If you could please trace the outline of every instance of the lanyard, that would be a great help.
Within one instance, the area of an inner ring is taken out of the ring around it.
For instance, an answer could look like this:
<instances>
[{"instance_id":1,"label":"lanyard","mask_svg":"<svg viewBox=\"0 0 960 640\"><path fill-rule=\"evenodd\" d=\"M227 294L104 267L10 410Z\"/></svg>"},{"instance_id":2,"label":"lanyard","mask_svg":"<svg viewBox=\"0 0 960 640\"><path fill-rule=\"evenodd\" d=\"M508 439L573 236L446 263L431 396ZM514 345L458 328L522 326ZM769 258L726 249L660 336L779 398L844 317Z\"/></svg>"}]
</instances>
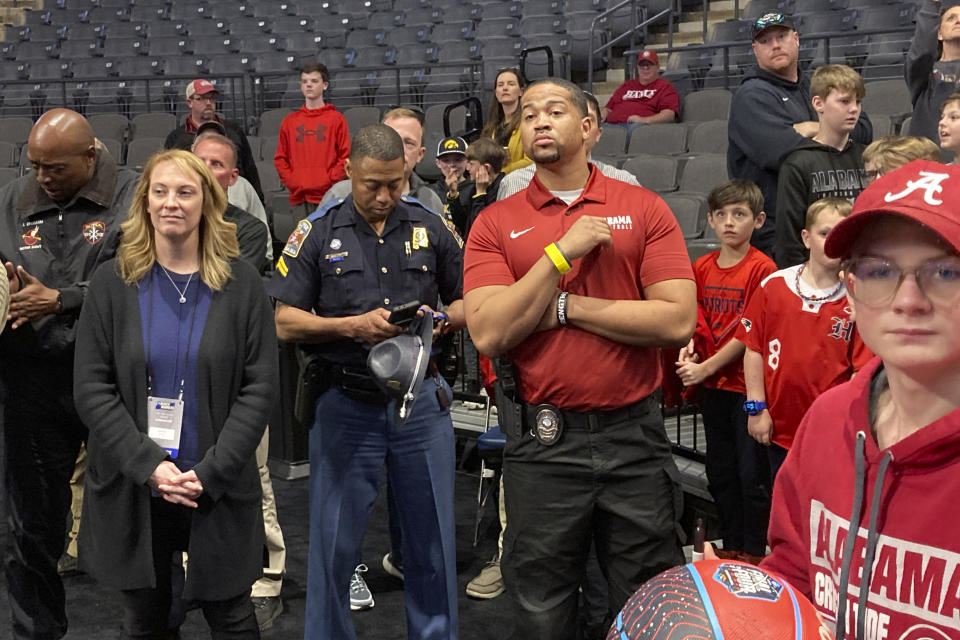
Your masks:
<instances>
[{"instance_id":1,"label":"lanyard","mask_svg":"<svg viewBox=\"0 0 960 640\"><path fill-rule=\"evenodd\" d=\"M198 282L197 293L197 299L192 310L186 350L183 360L183 377L177 375L180 368L179 312L183 305L178 305L178 335L174 374L174 386L180 377L178 400L182 400L184 391L186 370L188 361L197 309L200 304L200 288ZM156 275L155 271L151 271L151 286L148 298L149 311L147 321L147 361L146 365L148 378L147 395L152 397L152 374L151 370L152 352L152 322L154 309L153 304L153 296L156 283L154 279Z\"/></svg>"}]
</instances>

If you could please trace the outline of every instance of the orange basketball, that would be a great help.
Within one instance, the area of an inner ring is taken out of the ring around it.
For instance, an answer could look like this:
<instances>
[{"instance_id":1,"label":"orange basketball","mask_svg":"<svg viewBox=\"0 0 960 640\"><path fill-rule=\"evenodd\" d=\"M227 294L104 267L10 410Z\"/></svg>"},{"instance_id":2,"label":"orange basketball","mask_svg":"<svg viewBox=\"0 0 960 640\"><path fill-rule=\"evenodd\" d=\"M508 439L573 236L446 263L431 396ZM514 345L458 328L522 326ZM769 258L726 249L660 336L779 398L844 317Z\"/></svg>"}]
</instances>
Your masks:
<instances>
[{"instance_id":1,"label":"orange basketball","mask_svg":"<svg viewBox=\"0 0 960 640\"><path fill-rule=\"evenodd\" d=\"M649 580L629 599L608 633L607 640L833 640L831 632L821 624L812 604L783 579L756 566L736 561L706 560L668 570Z\"/></svg>"}]
</instances>

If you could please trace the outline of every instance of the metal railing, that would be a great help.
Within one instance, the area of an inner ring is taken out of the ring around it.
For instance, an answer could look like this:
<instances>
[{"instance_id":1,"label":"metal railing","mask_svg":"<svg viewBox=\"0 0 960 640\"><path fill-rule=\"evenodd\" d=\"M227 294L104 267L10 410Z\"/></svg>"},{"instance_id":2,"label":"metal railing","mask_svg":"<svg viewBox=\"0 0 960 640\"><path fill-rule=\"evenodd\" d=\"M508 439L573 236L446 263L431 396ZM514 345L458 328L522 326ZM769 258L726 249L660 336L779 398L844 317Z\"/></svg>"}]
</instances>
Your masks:
<instances>
[{"instance_id":1,"label":"metal railing","mask_svg":"<svg viewBox=\"0 0 960 640\"><path fill-rule=\"evenodd\" d=\"M643 30L645 37L649 25L666 16L668 27L668 46L672 47L675 9L671 6L650 17L646 17L647 7L638 0L623 0L597 15L592 21L588 41L588 54L587 77L588 91L593 92L594 58L603 54L619 43L629 38L631 42L631 47L635 46L638 32ZM614 37L610 40L594 49L595 38L598 32L597 25L611 17L614 13L627 6L631 6L633 27Z\"/></svg>"}]
</instances>

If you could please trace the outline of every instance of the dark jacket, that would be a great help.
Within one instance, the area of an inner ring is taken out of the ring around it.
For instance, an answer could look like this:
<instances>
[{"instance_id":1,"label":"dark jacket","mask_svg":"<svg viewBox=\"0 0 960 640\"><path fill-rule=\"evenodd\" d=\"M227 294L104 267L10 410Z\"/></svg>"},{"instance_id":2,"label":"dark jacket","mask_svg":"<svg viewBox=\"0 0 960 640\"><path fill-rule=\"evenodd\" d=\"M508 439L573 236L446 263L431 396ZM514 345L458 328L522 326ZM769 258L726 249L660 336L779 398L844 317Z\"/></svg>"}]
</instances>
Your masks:
<instances>
[{"instance_id":1,"label":"dark jacket","mask_svg":"<svg viewBox=\"0 0 960 640\"><path fill-rule=\"evenodd\" d=\"M221 291L214 293L200 343L197 368L199 449L202 457L194 469L204 488L192 517L189 548L190 562L184 593L186 599L220 600L245 592L262 573L263 527L259 476L254 454L272 410L278 376L277 345L273 313L258 273L242 260L232 261L232 277ZM123 590L156 586L151 548L150 508L151 492L146 482L167 453L146 436L147 381L137 287L123 283L112 260L97 269L80 318L74 374L76 411L89 429L87 471L79 546L82 568L108 587Z\"/></svg>"},{"instance_id":2,"label":"dark jacket","mask_svg":"<svg viewBox=\"0 0 960 640\"><path fill-rule=\"evenodd\" d=\"M782 269L806 261L810 254L801 240L801 232L805 225L807 208L817 200L828 197L838 197L853 200L863 189L864 167L862 157L864 145L852 140L841 150L807 139L788 155L780 170L778 183L775 258L778 268Z\"/></svg>"},{"instance_id":3,"label":"dark jacket","mask_svg":"<svg viewBox=\"0 0 960 640\"><path fill-rule=\"evenodd\" d=\"M227 208L224 215L226 221L236 224L236 233L240 251L240 257L248 262L262 275L269 271L271 266L266 256L265 247L268 235L267 227L250 213L231 204Z\"/></svg>"},{"instance_id":4,"label":"dark jacket","mask_svg":"<svg viewBox=\"0 0 960 640\"><path fill-rule=\"evenodd\" d=\"M728 126L729 141L727 159L729 177L750 180L759 186L764 196L764 208L767 218L764 228L755 232L755 239L765 238L771 245L777 210L776 201L778 172L787 155L807 139L794 130L793 125L800 122L817 120L817 115L812 106L809 88L809 75L802 74L797 82L791 82L759 68L748 72L733 97ZM851 138L865 144L872 142L872 125L863 111ZM758 246L765 249L762 239Z\"/></svg>"},{"instance_id":5,"label":"dark jacket","mask_svg":"<svg viewBox=\"0 0 960 640\"><path fill-rule=\"evenodd\" d=\"M62 294L63 312L43 318L13 331L6 331L0 339L0 370L4 376L17 376L19 368L32 366L39 361L65 363L68 369L72 361L77 319L84 300L88 281L98 265L114 257L117 247L121 223L126 217L138 178L135 172L119 168L105 147L98 150L92 179L68 202L61 206L46 195L33 174L25 175L0 189L0 261L19 265L49 288L58 289Z\"/></svg>"},{"instance_id":6,"label":"dark jacket","mask_svg":"<svg viewBox=\"0 0 960 640\"><path fill-rule=\"evenodd\" d=\"M240 175L249 181L254 188L261 202L265 202L255 158L248 140L242 128L231 120L218 120L225 128L227 137L236 145L238 153L237 166ZM176 148L191 151L196 131L188 115L183 125L171 131L166 138L164 144L165 149Z\"/></svg>"},{"instance_id":7,"label":"dark jacket","mask_svg":"<svg viewBox=\"0 0 960 640\"><path fill-rule=\"evenodd\" d=\"M905 61L904 72L906 82L911 95L913 110L909 128L909 135L926 137L939 144L938 125L941 105L948 96L960 89L960 61L938 62L938 37L940 2L925 0L916 16L916 29Z\"/></svg>"},{"instance_id":8,"label":"dark jacket","mask_svg":"<svg viewBox=\"0 0 960 640\"><path fill-rule=\"evenodd\" d=\"M487 188L486 192L481 196L476 196L476 185L472 180L462 183L457 198L444 197L450 212L450 218L463 238L467 238L470 228L483 208L496 201L500 185L506 174L500 172Z\"/></svg>"}]
</instances>

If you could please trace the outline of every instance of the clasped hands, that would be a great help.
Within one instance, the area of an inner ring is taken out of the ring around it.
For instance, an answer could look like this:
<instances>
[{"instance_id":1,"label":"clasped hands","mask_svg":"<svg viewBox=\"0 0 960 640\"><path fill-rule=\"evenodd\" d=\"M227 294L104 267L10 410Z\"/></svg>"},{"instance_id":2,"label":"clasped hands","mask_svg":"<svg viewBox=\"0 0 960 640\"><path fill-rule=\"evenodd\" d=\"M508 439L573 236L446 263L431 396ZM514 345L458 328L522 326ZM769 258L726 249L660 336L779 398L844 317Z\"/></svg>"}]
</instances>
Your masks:
<instances>
[{"instance_id":1,"label":"clasped hands","mask_svg":"<svg viewBox=\"0 0 960 640\"><path fill-rule=\"evenodd\" d=\"M11 329L16 329L24 324L55 313L59 310L58 290L48 288L38 279L30 274L21 266L15 266L10 262L6 262L5 267L10 294L10 301L8 314L4 321L11 321Z\"/></svg>"},{"instance_id":2,"label":"clasped hands","mask_svg":"<svg viewBox=\"0 0 960 640\"><path fill-rule=\"evenodd\" d=\"M168 460L163 460L157 467L151 475L148 481L148 485L160 494L163 499L171 503L184 505L193 508L197 508L197 500L203 492L203 487L194 470L181 472L174 463Z\"/></svg>"}]
</instances>

